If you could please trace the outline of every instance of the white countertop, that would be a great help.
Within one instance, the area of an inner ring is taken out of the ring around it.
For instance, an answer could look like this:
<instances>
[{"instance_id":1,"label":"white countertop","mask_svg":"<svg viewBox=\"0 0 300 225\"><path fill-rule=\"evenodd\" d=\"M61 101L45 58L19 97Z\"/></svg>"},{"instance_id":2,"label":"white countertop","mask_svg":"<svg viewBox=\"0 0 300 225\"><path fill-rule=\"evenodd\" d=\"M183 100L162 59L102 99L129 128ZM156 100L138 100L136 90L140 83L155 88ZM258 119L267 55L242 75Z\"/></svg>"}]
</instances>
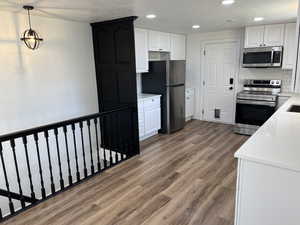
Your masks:
<instances>
[{"instance_id":1,"label":"white countertop","mask_svg":"<svg viewBox=\"0 0 300 225\"><path fill-rule=\"evenodd\" d=\"M195 88L191 87L186 87L186 90L195 90Z\"/></svg>"},{"instance_id":2,"label":"white countertop","mask_svg":"<svg viewBox=\"0 0 300 225\"><path fill-rule=\"evenodd\" d=\"M277 95L280 97L290 97L294 95L294 93L290 92L282 92Z\"/></svg>"},{"instance_id":3,"label":"white countertop","mask_svg":"<svg viewBox=\"0 0 300 225\"><path fill-rule=\"evenodd\" d=\"M287 112L291 105L300 105L300 94L294 94L263 126L235 153L235 157L266 164L291 170L300 172L300 113L295 113Z\"/></svg>"},{"instance_id":4,"label":"white countertop","mask_svg":"<svg viewBox=\"0 0 300 225\"><path fill-rule=\"evenodd\" d=\"M153 94L140 93L139 95L138 93L138 100L143 100L149 98L157 97L161 97L161 95Z\"/></svg>"}]
</instances>

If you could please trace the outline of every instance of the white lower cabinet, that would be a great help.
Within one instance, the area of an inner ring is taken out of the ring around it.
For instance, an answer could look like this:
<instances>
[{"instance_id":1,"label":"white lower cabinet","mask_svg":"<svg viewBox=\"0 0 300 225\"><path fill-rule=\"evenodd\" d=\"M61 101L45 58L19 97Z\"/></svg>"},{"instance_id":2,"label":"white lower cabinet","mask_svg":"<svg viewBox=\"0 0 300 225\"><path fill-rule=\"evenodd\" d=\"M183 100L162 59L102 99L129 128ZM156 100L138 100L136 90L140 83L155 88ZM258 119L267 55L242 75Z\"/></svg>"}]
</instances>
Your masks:
<instances>
[{"instance_id":1,"label":"white lower cabinet","mask_svg":"<svg viewBox=\"0 0 300 225\"><path fill-rule=\"evenodd\" d=\"M139 121L138 119L139 129L139 134L140 138L144 136L145 134L145 126L144 111L143 101L139 101L138 104L138 117Z\"/></svg>"},{"instance_id":2,"label":"white lower cabinet","mask_svg":"<svg viewBox=\"0 0 300 225\"><path fill-rule=\"evenodd\" d=\"M161 109L159 108L155 108L157 109L153 109L145 110L145 132L146 134L150 134L159 130L161 126L161 119L160 121Z\"/></svg>"},{"instance_id":3,"label":"white lower cabinet","mask_svg":"<svg viewBox=\"0 0 300 225\"><path fill-rule=\"evenodd\" d=\"M195 92L193 88L188 88L190 89L186 89L185 98L185 110L186 116L185 114L186 120L187 121L188 121L192 119L194 115L194 109L195 111L194 107L195 103L194 105Z\"/></svg>"},{"instance_id":4,"label":"white lower cabinet","mask_svg":"<svg viewBox=\"0 0 300 225\"><path fill-rule=\"evenodd\" d=\"M160 97L158 94L157 96L145 97L148 95L141 95L143 96L139 98L138 106L139 126L139 132L140 140L143 140L157 134L159 132L157 131L161 129L161 110Z\"/></svg>"},{"instance_id":5,"label":"white lower cabinet","mask_svg":"<svg viewBox=\"0 0 300 225\"><path fill-rule=\"evenodd\" d=\"M235 225L299 225L300 217L300 197L299 193L300 187L300 173L296 171L273 166L269 165L265 162L259 163L243 159L239 159L238 164L238 171L236 197Z\"/></svg>"}]
</instances>

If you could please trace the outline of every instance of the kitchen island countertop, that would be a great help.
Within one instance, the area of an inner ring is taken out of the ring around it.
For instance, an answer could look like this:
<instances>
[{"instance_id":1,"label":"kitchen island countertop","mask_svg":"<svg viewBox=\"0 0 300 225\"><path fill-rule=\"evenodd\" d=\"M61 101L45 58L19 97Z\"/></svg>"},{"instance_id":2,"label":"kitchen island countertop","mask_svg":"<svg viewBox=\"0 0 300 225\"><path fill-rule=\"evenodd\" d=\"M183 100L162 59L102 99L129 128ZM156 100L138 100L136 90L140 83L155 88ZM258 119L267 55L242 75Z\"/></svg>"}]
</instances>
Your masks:
<instances>
[{"instance_id":1,"label":"kitchen island countertop","mask_svg":"<svg viewBox=\"0 0 300 225\"><path fill-rule=\"evenodd\" d=\"M300 113L287 112L292 105L300 105L300 94L294 94L283 106L279 108L269 120L252 136L249 139L235 154L236 159L237 158L248 160L273 166L300 172Z\"/></svg>"}]
</instances>

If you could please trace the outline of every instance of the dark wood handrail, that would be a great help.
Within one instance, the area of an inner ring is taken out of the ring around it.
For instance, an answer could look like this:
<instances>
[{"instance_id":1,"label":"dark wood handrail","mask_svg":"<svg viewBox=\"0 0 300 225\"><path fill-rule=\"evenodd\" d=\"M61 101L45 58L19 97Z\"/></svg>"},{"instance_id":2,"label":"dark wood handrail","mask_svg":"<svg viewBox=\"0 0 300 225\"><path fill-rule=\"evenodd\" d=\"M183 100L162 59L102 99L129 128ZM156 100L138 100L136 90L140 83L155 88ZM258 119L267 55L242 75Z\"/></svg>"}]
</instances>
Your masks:
<instances>
[{"instance_id":1,"label":"dark wood handrail","mask_svg":"<svg viewBox=\"0 0 300 225\"><path fill-rule=\"evenodd\" d=\"M75 123L77 123L88 120L107 115L112 113L121 111L133 108L128 106L126 107L118 108L113 110L99 113L92 114L75 118L58 122L53 123L33 128L31 128L19 131L6 134L0 136L0 142L8 141L9 140L19 138L30 135L46 131L44 130L49 130L54 129L60 127L71 125Z\"/></svg>"}]
</instances>

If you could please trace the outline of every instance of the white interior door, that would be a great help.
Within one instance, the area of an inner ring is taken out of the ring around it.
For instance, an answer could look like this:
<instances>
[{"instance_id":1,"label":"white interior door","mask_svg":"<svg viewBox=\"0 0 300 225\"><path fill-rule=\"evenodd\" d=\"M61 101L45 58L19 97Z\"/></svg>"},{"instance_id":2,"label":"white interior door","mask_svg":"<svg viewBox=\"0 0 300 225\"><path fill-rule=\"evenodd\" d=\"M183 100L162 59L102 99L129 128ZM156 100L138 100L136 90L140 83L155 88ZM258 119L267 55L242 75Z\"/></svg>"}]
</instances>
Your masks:
<instances>
[{"instance_id":1,"label":"white interior door","mask_svg":"<svg viewBox=\"0 0 300 225\"><path fill-rule=\"evenodd\" d=\"M238 44L235 42L227 42L229 43L207 44L205 48L203 87L203 119L209 121L219 122L226 123L234 123L235 97L235 85L236 76L238 69Z\"/></svg>"}]
</instances>

